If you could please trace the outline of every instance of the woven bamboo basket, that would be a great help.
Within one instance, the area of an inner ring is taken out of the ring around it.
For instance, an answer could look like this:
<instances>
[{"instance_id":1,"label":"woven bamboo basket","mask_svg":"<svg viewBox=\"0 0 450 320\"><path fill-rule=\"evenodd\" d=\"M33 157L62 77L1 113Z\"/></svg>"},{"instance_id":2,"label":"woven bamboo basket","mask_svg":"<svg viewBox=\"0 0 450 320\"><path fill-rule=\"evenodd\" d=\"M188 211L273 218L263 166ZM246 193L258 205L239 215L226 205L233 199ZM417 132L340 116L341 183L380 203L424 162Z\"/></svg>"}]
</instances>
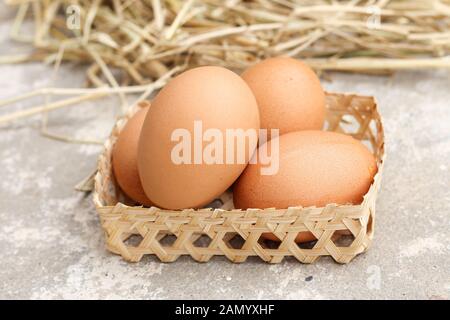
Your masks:
<instances>
[{"instance_id":1,"label":"woven bamboo basket","mask_svg":"<svg viewBox=\"0 0 450 320\"><path fill-rule=\"evenodd\" d=\"M119 254L127 261L136 262L141 260L144 255L156 255L162 262L172 262L182 255L189 255L195 260L201 262L209 261L213 256L223 255L233 262L237 263L244 262L249 256L257 256L266 262L278 263L288 256L292 256L302 263L312 263L322 256L331 256L336 262L347 263L357 255L367 250L373 240L375 219L375 203L381 180L384 158L384 135L382 123L374 97L351 94L327 93L327 130L347 133L362 141L371 149L377 159L378 171L362 203L358 205L344 205L330 204L324 207L293 207L285 209L258 209L238 210L233 208L231 191L227 191L213 203L214 207L202 209L164 210L156 207L146 208L133 205L120 190L114 181L111 164L111 152L118 135L128 119L140 108L146 105L146 101L133 107L125 117L117 122L98 161L98 171L95 177L94 201L106 238L107 249L114 253ZM294 241L298 232L310 231L318 239L313 242L299 245ZM262 239L261 234L266 232L274 233L281 241L277 242Z\"/></svg>"}]
</instances>

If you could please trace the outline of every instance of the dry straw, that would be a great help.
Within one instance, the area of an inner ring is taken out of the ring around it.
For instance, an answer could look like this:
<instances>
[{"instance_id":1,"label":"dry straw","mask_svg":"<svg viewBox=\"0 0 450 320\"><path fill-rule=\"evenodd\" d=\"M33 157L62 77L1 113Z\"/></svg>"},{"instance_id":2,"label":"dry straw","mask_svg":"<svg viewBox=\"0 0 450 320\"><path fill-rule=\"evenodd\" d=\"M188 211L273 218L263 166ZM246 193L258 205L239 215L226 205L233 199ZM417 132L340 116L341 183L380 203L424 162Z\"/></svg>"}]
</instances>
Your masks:
<instances>
[{"instance_id":1,"label":"dry straw","mask_svg":"<svg viewBox=\"0 0 450 320\"><path fill-rule=\"evenodd\" d=\"M325 1L262 0L73 0L5 0L6 3L18 9L11 30L11 39L31 44L36 49L30 54L18 54L0 57L0 63L15 63L38 60L58 66L62 60L86 63L89 84L100 89L83 89L65 90L54 88L30 93L0 102L0 106L10 104L35 95L44 95L48 100L57 95L74 95L55 102L50 102L16 113L9 113L0 117L0 124L36 114L45 114L49 111L114 94L119 96L122 113L128 108L127 93L140 93L142 98L147 97L175 73L187 68L206 64L221 65L238 71L268 56L285 55L303 59L318 71L333 70L357 72L384 73L400 69L435 68L450 68L450 0L373 0ZM31 19L33 27L24 27L24 22Z\"/></svg>"},{"instance_id":2,"label":"dry straw","mask_svg":"<svg viewBox=\"0 0 450 320\"><path fill-rule=\"evenodd\" d=\"M144 0L140 1L120 0L101 1L73 0L6 0L6 4L17 5L17 14L11 33L13 39L32 43L37 50L30 55L4 56L3 61L17 62L31 60L54 61L63 46L65 60L89 62L88 78L93 85L100 85L104 80L114 87L122 83L146 84L158 78L177 65L186 63L187 67L199 65L212 64L241 69L265 57L276 55L286 55L304 59L317 70L380 71L413 68L450 68L450 60L443 58L450 53L450 0L444 0L383 0L315 1L273 0ZM34 35L21 34L21 27L28 14L34 19ZM108 67L112 67L123 71L119 79L113 76Z\"/></svg>"},{"instance_id":3,"label":"dry straw","mask_svg":"<svg viewBox=\"0 0 450 320\"><path fill-rule=\"evenodd\" d=\"M191 209L175 211L133 206L117 186L112 175L111 160L111 152L118 135L128 119L145 103L135 105L124 118L118 121L105 145L104 151L99 158L98 171L95 177L94 201L106 236L106 243L109 250L120 255L128 261L139 261L146 255L156 255L162 262L171 262L183 255L189 255L198 262L205 262L218 255L223 255L233 262L242 262L251 256L257 256L266 262L278 263L288 256L292 256L302 263L311 263L323 256L331 256L336 262L347 263L357 255L365 251L372 242L375 219L375 204L383 169L384 151L384 134L382 124L375 100L371 97L367 97L350 94L335 94L327 93L327 129L331 131L343 132L367 143L377 159L378 171L370 188L360 205L341 205L331 204L321 208L310 207L304 208L299 207L284 209L257 209L239 210L233 209L232 195L229 191L223 194L218 201L221 205L219 209L208 208L197 210ZM298 246L294 241L298 232L311 231L318 240L313 243ZM278 243L262 240L260 235L265 232L272 232L282 241Z\"/></svg>"}]
</instances>

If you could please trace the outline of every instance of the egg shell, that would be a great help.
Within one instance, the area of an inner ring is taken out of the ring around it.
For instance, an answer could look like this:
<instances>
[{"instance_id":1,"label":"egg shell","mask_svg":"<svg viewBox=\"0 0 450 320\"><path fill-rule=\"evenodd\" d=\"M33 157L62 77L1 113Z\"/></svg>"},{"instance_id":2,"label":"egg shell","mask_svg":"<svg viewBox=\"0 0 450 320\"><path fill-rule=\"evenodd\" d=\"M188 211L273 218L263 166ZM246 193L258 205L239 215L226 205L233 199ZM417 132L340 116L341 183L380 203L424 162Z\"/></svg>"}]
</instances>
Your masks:
<instances>
[{"instance_id":1,"label":"egg shell","mask_svg":"<svg viewBox=\"0 0 450 320\"><path fill-rule=\"evenodd\" d=\"M252 90L257 100L260 112L261 126L262 129L279 129L279 134L302 130L310 130L321 129L324 123L326 110L325 107L325 95L319 80L314 71L301 61L287 57L274 57L262 61L248 68L241 76L245 80Z\"/></svg>"},{"instance_id":2,"label":"egg shell","mask_svg":"<svg viewBox=\"0 0 450 320\"><path fill-rule=\"evenodd\" d=\"M138 171L137 160L138 142L143 123L149 107L144 107L135 113L127 122L120 133L112 151L112 165L115 178L122 191L130 198L135 201L146 206L151 206L152 202L148 198L143 190Z\"/></svg>"},{"instance_id":3,"label":"egg shell","mask_svg":"<svg viewBox=\"0 0 450 320\"><path fill-rule=\"evenodd\" d=\"M273 175L261 175L261 163L249 164L234 186L233 194L235 207L243 209L252 208L286 208L294 206L300 206L307 207L311 206L322 207L330 203L345 204L357 204L361 203L372 182L377 169L376 160L370 151L359 141L347 135L324 131L299 131L286 134L272 140L266 144L273 157L279 156L279 168L277 173ZM310 232L299 233L296 242L310 241L316 239ZM273 234L263 234L267 239L278 240ZM279 149L272 147L272 146L277 138L279 145Z\"/></svg>"},{"instance_id":4,"label":"egg shell","mask_svg":"<svg viewBox=\"0 0 450 320\"><path fill-rule=\"evenodd\" d=\"M241 163L206 164L203 159L195 165L194 144L197 137L194 131L194 121L201 121L203 133L209 129L218 130L224 137L226 129L252 129L257 132L259 128L259 113L254 95L246 83L236 74L224 68L209 66L191 69L172 79L156 96L146 117L141 134L138 152L138 164L140 176L145 192L157 206L169 209L197 208L206 205L232 185L242 172L256 147L257 143L250 143L248 138L246 144L245 161ZM190 134L192 143L191 164L187 163L175 164L171 155L173 149L181 141L172 141L172 135L176 129L186 129ZM203 150L208 143L202 140L201 145ZM224 149L227 144L223 142Z\"/></svg>"}]
</instances>

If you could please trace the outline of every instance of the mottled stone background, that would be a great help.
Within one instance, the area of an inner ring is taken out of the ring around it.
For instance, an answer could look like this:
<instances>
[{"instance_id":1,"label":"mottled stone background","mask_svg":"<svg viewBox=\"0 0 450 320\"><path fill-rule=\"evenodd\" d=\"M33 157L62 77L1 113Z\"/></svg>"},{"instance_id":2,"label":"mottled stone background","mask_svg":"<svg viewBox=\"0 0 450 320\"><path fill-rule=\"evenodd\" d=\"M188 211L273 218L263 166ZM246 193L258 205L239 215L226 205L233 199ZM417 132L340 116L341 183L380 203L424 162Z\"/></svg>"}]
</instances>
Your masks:
<instances>
[{"instance_id":1,"label":"mottled stone background","mask_svg":"<svg viewBox=\"0 0 450 320\"><path fill-rule=\"evenodd\" d=\"M271 299L342 298L346 299L363 298L449 299L450 293L450 224L450 70L429 72L400 72L391 77L355 75L332 75L332 81L324 82L325 89L374 95L378 98L386 129L387 159L381 193L378 200L375 242L371 250L347 265L338 265L326 257L312 265L303 265L289 259L277 265L265 264L254 258L240 265L231 263L224 258L216 258L203 265L185 257L172 264L162 264L151 256L138 263L130 264L105 250L103 235L90 196L74 191L73 186L94 169L100 146L69 144L42 137L39 133L40 116L0 126L0 299L80 298L85 299L129 298L147 299L198 298L262 298ZM72 106L50 114L49 129L53 132L103 140L110 131L119 103L116 97ZM65 64L52 82L51 67L35 63L23 65L0 65L0 99L5 98L46 86L75 87L84 85L84 66ZM11 43L8 38L12 12L0 4L0 54L26 52L29 47ZM0 114L43 103L42 98L0 108Z\"/></svg>"}]
</instances>

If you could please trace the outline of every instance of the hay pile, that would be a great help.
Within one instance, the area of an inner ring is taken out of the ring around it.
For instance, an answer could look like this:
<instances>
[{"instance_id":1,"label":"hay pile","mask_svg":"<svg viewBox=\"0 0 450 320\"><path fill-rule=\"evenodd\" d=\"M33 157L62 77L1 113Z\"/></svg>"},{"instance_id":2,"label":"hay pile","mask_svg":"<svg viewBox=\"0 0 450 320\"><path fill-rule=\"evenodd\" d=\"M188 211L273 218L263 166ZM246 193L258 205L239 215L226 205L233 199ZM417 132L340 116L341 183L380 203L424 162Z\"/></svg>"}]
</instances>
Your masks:
<instances>
[{"instance_id":1,"label":"hay pile","mask_svg":"<svg viewBox=\"0 0 450 320\"><path fill-rule=\"evenodd\" d=\"M6 122L115 93L120 96L123 112L128 106L125 95L129 93L141 93L140 99L146 98L155 90L159 88L174 74L186 68L207 64L220 65L238 71L259 60L270 56L285 55L303 59L318 71L329 70L380 73L409 68L450 68L450 18L450 0L351 0L347 1L323 0L313 1L282 0L4 0L18 9L12 28L11 37L17 41L30 43L36 50L31 54L0 57L0 63L15 63L37 60L53 63L57 68L63 60L88 63L87 77L93 89L69 89L47 88L28 93L0 102L0 106L9 104L38 95L77 95L73 97L1 116L0 124ZM32 35L23 31L24 21L32 19L34 25Z\"/></svg>"},{"instance_id":2,"label":"hay pile","mask_svg":"<svg viewBox=\"0 0 450 320\"><path fill-rule=\"evenodd\" d=\"M267 56L286 55L304 59L317 70L336 70L369 72L409 68L450 67L450 61L442 57L450 54L450 0L444 0L373 0L357 1L233 0L89 0L6 0L7 3L18 7L12 35L15 40L31 42L37 50L33 55L16 57L16 61L39 59L54 63L61 54L63 60L85 61L90 64L87 77L94 86L101 86L105 80L111 85L146 84L160 77L176 66L188 67L209 64L220 65L239 70ZM31 37L20 33L21 22L29 16L35 23L34 33ZM119 76L114 77L105 67L122 70Z\"/></svg>"}]
</instances>

